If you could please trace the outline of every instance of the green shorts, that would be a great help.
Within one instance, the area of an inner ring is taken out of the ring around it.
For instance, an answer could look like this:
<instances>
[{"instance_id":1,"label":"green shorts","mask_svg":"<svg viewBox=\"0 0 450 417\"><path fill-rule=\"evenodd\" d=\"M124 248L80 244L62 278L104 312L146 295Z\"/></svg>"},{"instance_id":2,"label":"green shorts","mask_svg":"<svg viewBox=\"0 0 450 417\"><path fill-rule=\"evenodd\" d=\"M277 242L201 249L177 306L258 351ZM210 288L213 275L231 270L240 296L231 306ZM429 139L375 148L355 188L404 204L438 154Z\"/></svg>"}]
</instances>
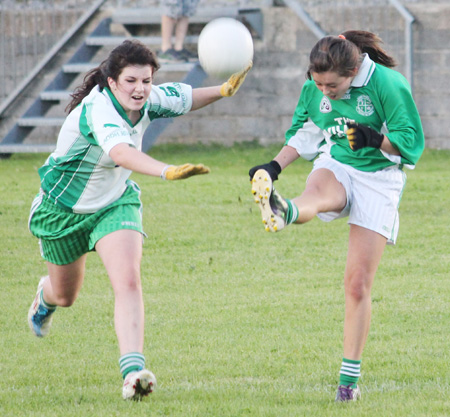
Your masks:
<instances>
[{"instance_id":1,"label":"green shorts","mask_svg":"<svg viewBox=\"0 0 450 417\"><path fill-rule=\"evenodd\" d=\"M89 251L94 251L96 243L103 237L115 231L125 229L135 230L143 234L142 217L142 204L140 200L140 191L137 185L131 182L125 192L118 200L106 207L92 214L77 214L68 209L62 208L46 197L42 192L38 194L33 202L29 220L29 228L32 234L40 239L41 256L49 262L59 265L65 265L73 262Z\"/></svg>"}]
</instances>

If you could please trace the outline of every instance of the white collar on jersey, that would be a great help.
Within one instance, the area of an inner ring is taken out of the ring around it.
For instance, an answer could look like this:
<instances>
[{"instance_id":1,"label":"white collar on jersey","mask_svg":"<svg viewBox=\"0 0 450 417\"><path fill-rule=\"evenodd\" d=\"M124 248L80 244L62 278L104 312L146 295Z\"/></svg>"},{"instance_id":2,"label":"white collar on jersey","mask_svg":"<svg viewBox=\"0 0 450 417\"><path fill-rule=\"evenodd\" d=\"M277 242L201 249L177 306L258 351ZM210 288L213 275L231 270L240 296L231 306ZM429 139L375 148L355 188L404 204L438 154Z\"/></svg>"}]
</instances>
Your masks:
<instances>
[{"instance_id":1,"label":"white collar on jersey","mask_svg":"<svg viewBox=\"0 0 450 417\"><path fill-rule=\"evenodd\" d=\"M369 81L376 67L374 62L370 58L367 53L363 53L364 58L357 74L351 83L351 87L362 87L368 84Z\"/></svg>"}]
</instances>

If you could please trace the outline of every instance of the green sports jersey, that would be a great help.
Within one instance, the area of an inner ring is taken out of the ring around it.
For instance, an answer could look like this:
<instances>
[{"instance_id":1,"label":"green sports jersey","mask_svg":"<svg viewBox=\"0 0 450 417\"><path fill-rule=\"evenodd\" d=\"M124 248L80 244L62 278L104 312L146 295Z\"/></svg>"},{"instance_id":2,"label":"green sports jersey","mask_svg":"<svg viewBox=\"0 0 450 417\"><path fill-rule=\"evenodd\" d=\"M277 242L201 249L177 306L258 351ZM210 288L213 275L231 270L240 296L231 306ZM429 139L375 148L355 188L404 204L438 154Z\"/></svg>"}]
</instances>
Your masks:
<instances>
[{"instance_id":1,"label":"green sports jersey","mask_svg":"<svg viewBox=\"0 0 450 417\"><path fill-rule=\"evenodd\" d=\"M189 85L177 83L169 83L158 86L153 86L149 97L141 112L140 118L134 125L128 118L121 106L108 88L101 90L97 85L67 117L61 129L55 150L40 169L41 187L47 198L59 206L77 213L93 213L117 200L126 189L126 182L131 174L130 170L117 166L109 156L110 150L119 143L126 143L140 150L144 133L152 120L163 117L174 117L187 113L192 108L192 89Z\"/></svg>"},{"instance_id":2,"label":"green sports jersey","mask_svg":"<svg viewBox=\"0 0 450 417\"><path fill-rule=\"evenodd\" d=\"M348 91L340 100L331 100L320 91L312 80L305 81L293 118L292 126L286 133L285 144L294 147L301 156L311 161L320 153L325 153L343 163L363 171L376 171L393 165L406 166L413 169L424 149L424 135L419 115L411 93L410 86L404 77L398 72L375 63L365 54L363 62ZM350 121L368 126L388 137L394 147L398 149L402 156L391 155L381 150L373 148L365 148L355 151L351 150L345 133L346 123Z\"/></svg>"}]
</instances>

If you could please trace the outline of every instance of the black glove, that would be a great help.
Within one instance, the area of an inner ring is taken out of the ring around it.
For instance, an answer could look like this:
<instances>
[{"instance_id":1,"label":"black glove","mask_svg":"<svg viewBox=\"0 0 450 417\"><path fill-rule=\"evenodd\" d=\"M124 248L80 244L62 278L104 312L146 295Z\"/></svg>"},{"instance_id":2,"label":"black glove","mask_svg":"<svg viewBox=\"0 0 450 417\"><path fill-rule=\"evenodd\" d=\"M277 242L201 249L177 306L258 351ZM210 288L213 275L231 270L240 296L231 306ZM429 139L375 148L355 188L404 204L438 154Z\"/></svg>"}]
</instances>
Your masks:
<instances>
[{"instance_id":1,"label":"black glove","mask_svg":"<svg viewBox=\"0 0 450 417\"><path fill-rule=\"evenodd\" d=\"M273 159L270 163L259 165L254 167L249 170L250 182L253 178L253 177L257 170L262 169L266 170L269 174L273 182L274 181L278 179L278 175L280 174L282 170L279 164L274 160Z\"/></svg>"},{"instance_id":2,"label":"black glove","mask_svg":"<svg viewBox=\"0 0 450 417\"><path fill-rule=\"evenodd\" d=\"M347 123L347 130L346 132L349 143L352 150L357 150L366 147L380 148L383 140L384 139L384 135L377 132L371 128L357 123Z\"/></svg>"}]
</instances>

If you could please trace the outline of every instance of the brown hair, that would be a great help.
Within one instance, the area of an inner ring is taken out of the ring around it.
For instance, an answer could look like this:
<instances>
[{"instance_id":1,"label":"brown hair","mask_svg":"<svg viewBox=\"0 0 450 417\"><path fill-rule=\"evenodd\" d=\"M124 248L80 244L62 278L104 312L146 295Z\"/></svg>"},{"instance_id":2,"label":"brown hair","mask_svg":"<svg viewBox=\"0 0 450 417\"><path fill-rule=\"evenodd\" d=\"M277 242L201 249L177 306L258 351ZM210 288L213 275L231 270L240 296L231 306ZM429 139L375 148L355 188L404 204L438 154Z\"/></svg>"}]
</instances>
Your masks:
<instances>
[{"instance_id":1,"label":"brown hair","mask_svg":"<svg viewBox=\"0 0 450 417\"><path fill-rule=\"evenodd\" d=\"M395 61L380 45L384 42L375 34L367 31L353 30L343 32L340 36L327 36L318 41L311 51L310 56L310 63L307 73L307 78L311 80L311 72L315 72L320 73L330 71L336 72L341 76L350 76L355 68L360 65L362 58L361 53L367 53L373 61L387 67L391 68L397 65Z\"/></svg>"},{"instance_id":2,"label":"brown hair","mask_svg":"<svg viewBox=\"0 0 450 417\"><path fill-rule=\"evenodd\" d=\"M82 85L78 86L71 95L72 99L66 108L68 112L72 111L90 92L98 84L102 90L108 85L107 79L110 77L116 81L124 68L130 65L150 65L153 69L152 73L155 73L160 67L155 54L141 42L136 40L126 40L114 49L110 54L107 59L102 62L99 66L89 71L84 77Z\"/></svg>"}]
</instances>

